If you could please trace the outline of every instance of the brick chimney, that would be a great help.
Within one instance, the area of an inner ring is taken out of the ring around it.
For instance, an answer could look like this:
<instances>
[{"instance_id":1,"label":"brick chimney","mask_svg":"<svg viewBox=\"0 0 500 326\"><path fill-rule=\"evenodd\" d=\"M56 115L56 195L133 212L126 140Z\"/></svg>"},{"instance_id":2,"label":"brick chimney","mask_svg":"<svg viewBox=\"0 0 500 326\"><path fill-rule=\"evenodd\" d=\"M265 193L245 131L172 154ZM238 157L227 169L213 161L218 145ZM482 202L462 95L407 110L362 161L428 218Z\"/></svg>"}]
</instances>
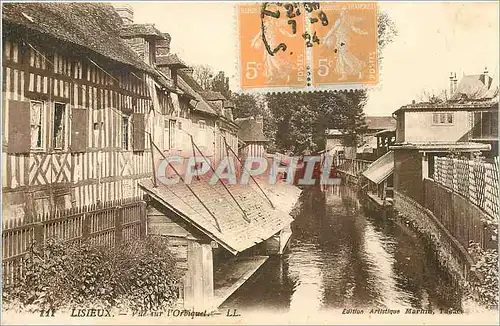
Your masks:
<instances>
[{"instance_id":1,"label":"brick chimney","mask_svg":"<svg viewBox=\"0 0 500 326\"><path fill-rule=\"evenodd\" d=\"M457 82L456 73L451 72L450 75L449 80L450 78L450 96L452 96L455 92L457 88Z\"/></svg>"},{"instance_id":2,"label":"brick chimney","mask_svg":"<svg viewBox=\"0 0 500 326\"><path fill-rule=\"evenodd\" d=\"M170 49L171 37L168 33L163 33L161 34L163 38L156 41L156 56L160 56L167 55L170 53Z\"/></svg>"},{"instance_id":3,"label":"brick chimney","mask_svg":"<svg viewBox=\"0 0 500 326\"><path fill-rule=\"evenodd\" d=\"M133 24L134 18L134 12L131 6L130 5L122 4L113 4L115 10L121 18L124 25L128 25Z\"/></svg>"}]
</instances>

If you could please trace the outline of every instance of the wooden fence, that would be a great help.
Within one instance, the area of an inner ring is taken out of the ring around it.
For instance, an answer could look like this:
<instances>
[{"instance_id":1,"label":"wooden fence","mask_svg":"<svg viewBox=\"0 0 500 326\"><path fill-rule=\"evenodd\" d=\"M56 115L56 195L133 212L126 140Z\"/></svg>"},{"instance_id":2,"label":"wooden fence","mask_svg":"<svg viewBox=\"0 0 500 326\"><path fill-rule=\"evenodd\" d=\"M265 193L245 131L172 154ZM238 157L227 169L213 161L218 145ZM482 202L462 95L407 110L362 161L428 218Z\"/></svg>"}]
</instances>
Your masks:
<instances>
[{"instance_id":1,"label":"wooden fence","mask_svg":"<svg viewBox=\"0 0 500 326\"><path fill-rule=\"evenodd\" d=\"M433 179L438 183L444 186L468 199L487 213L496 220L499 212L499 161L497 156L493 163L478 162L471 160L447 158L445 157L441 158L437 157L434 163L434 168Z\"/></svg>"},{"instance_id":2,"label":"wooden fence","mask_svg":"<svg viewBox=\"0 0 500 326\"><path fill-rule=\"evenodd\" d=\"M24 258L33 243L40 244L50 238L58 238L68 243L86 241L96 245L113 246L122 242L144 237L146 233L146 204L141 197L116 200L99 205L92 205L36 216L33 223L25 223L21 220L6 220L3 225L2 237L3 253L2 265L3 269L3 281L8 284L13 278L23 272L22 269Z\"/></svg>"},{"instance_id":3,"label":"wooden fence","mask_svg":"<svg viewBox=\"0 0 500 326\"><path fill-rule=\"evenodd\" d=\"M488 214L465 198L448 188L430 179L424 179L424 204L454 237L461 243L464 248L468 248L470 240L478 243L484 248L496 248L498 243L495 240L494 226L487 227Z\"/></svg>"},{"instance_id":4,"label":"wooden fence","mask_svg":"<svg viewBox=\"0 0 500 326\"><path fill-rule=\"evenodd\" d=\"M355 176L356 176L365 171L370 164L374 162L371 161L358 159L348 159L341 157L337 157L334 159L334 163L338 170L341 172Z\"/></svg>"}]
</instances>

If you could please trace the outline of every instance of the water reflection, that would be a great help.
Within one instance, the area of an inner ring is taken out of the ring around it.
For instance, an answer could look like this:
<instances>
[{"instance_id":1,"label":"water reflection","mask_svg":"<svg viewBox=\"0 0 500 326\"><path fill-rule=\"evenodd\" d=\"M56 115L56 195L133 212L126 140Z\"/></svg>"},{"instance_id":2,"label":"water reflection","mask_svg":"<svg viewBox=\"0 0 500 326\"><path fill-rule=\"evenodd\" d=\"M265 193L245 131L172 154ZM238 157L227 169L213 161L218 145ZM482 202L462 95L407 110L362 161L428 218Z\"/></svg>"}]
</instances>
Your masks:
<instances>
[{"instance_id":1,"label":"water reflection","mask_svg":"<svg viewBox=\"0 0 500 326\"><path fill-rule=\"evenodd\" d=\"M330 308L383 308L398 309L411 307L428 309L449 308L459 309L461 302L459 289L454 287L448 274L440 268L429 247L409 229L399 225L386 217L364 208L354 191L347 187L332 187L323 192L315 187L304 191L300 200L301 209L292 226L293 236L288 254L281 258L271 258L252 278L227 300L223 307L234 308L241 310L272 310L308 313Z\"/></svg>"}]
</instances>

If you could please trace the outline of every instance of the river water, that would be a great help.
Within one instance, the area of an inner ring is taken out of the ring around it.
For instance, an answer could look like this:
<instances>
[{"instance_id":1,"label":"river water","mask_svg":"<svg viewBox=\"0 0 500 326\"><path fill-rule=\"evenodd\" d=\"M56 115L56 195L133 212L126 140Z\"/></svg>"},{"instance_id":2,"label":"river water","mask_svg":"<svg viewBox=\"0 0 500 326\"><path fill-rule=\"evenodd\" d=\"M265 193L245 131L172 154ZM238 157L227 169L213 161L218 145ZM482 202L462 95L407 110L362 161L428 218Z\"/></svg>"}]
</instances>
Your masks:
<instances>
[{"instance_id":1,"label":"river water","mask_svg":"<svg viewBox=\"0 0 500 326\"><path fill-rule=\"evenodd\" d=\"M282 257L271 258L239 289L220 308L235 308L241 311L299 312L303 313L346 308L384 308L395 309L408 308L461 310L461 292L445 269L440 267L430 247L409 228L399 224L379 213L366 209L351 188L341 186L331 188L324 192L316 188L306 189L301 196L299 212L292 225L293 233L288 253Z\"/></svg>"}]
</instances>

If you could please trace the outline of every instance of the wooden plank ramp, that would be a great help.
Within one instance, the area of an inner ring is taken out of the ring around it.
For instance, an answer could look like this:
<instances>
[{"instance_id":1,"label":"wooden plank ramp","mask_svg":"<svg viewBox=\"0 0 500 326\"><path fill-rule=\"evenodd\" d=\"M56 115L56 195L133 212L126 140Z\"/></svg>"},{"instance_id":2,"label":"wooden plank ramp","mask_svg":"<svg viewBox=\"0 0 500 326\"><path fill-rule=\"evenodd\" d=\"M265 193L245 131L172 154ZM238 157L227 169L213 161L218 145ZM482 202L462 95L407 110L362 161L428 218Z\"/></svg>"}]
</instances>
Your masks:
<instances>
[{"instance_id":1,"label":"wooden plank ramp","mask_svg":"<svg viewBox=\"0 0 500 326\"><path fill-rule=\"evenodd\" d=\"M252 257L240 257L230 262L229 264L225 264L219 268L214 273L214 303L215 307L218 307L225 301L239 288L266 262L269 257L267 256L254 256Z\"/></svg>"}]
</instances>

